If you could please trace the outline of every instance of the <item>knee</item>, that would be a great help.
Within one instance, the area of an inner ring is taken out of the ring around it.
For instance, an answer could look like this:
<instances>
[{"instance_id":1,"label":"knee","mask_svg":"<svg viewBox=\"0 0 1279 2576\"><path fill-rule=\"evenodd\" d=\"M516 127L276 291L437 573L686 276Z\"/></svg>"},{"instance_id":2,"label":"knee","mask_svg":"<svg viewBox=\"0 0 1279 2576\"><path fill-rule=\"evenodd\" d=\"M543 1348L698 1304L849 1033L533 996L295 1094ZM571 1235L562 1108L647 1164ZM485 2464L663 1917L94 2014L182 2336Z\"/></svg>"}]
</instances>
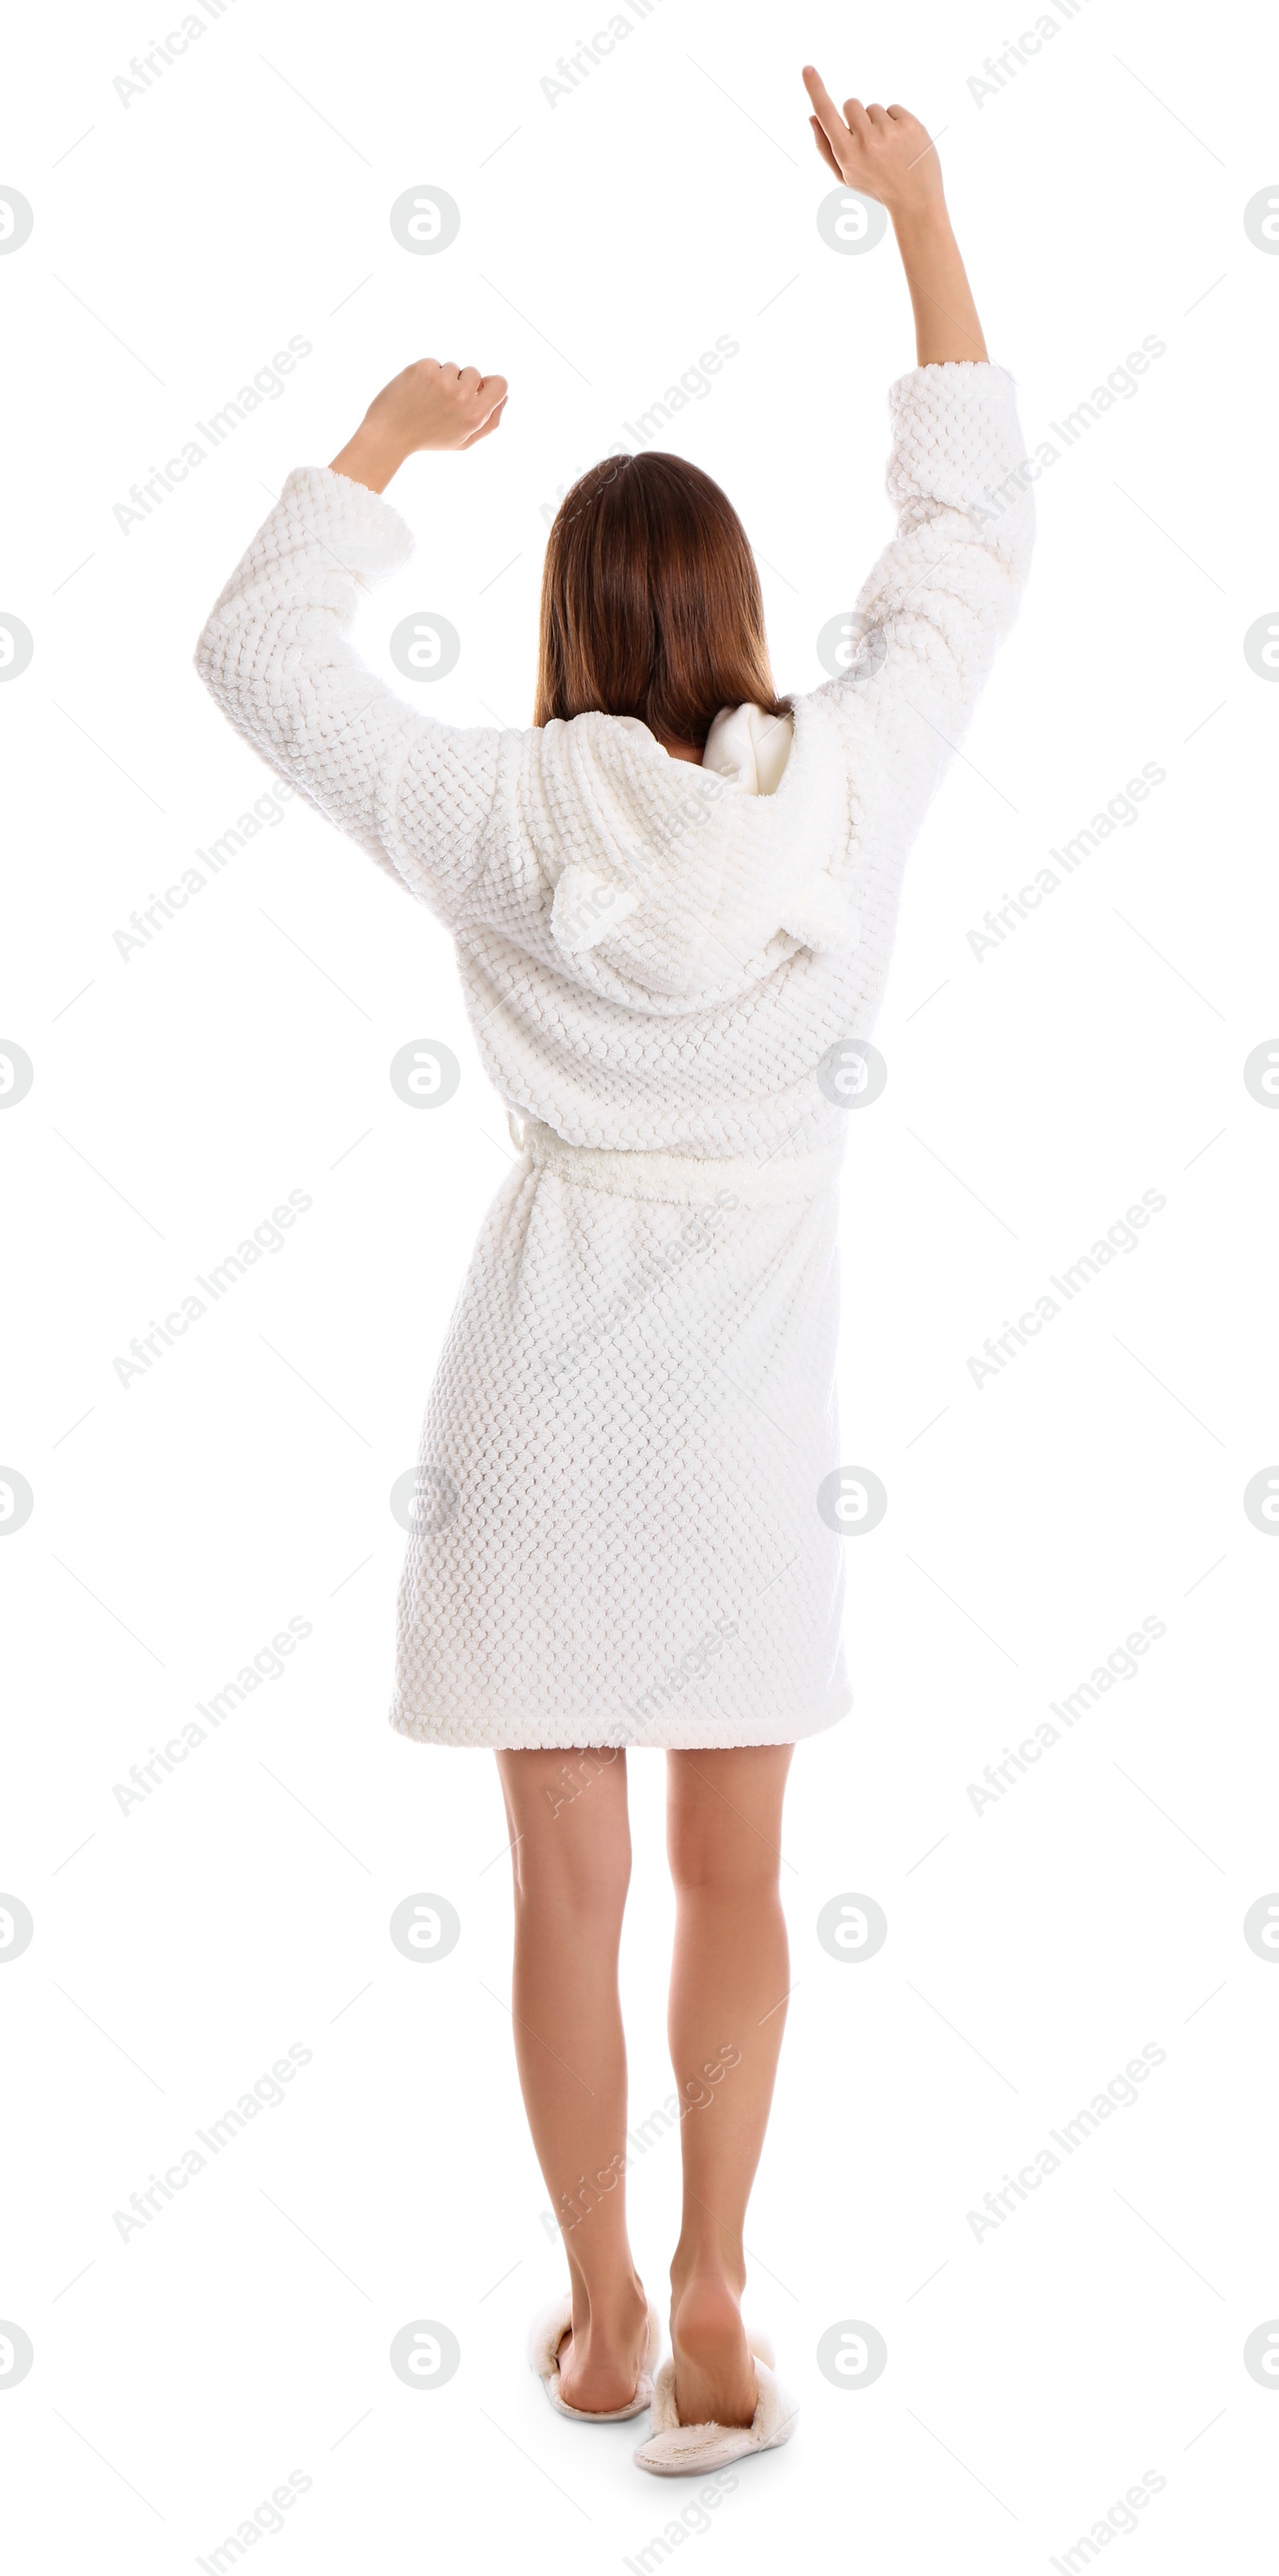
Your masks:
<instances>
[{"instance_id":1,"label":"knee","mask_svg":"<svg viewBox=\"0 0 1279 2576\"><path fill-rule=\"evenodd\" d=\"M590 1811L589 1799L551 1810L521 1835L513 1854L516 1908L551 1908L586 1925L620 1924L630 1880L631 1846L625 1819Z\"/></svg>"},{"instance_id":2,"label":"knee","mask_svg":"<svg viewBox=\"0 0 1279 2576\"><path fill-rule=\"evenodd\" d=\"M734 1818L716 1811L696 1810L671 1817L668 1829L668 1857L672 1879L678 1896L712 1894L724 1899L739 1897L762 1905L777 1900L780 1856L763 1840Z\"/></svg>"},{"instance_id":3,"label":"knee","mask_svg":"<svg viewBox=\"0 0 1279 2576\"><path fill-rule=\"evenodd\" d=\"M580 1855L522 1849L515 1859L514 1890L517 1913L553 1913L586 1931L619 1932L629 1885L630 1852Z\"/></svg>"}]
</instances>

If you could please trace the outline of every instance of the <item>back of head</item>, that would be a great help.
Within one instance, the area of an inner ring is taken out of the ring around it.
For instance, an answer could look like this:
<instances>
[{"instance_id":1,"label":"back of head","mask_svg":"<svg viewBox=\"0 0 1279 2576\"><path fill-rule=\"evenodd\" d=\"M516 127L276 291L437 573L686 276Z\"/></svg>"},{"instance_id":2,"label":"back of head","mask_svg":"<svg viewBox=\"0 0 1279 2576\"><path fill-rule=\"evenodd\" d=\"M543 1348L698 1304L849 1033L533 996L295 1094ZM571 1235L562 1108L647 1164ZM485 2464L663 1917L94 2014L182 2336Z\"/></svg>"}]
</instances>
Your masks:
<instances>
[{"instance_id":1,"label":"back of head","mask_svg":"<svg viewBox=\"0 0 1279 2576\"><path fill-rule=\"evenodd\" d=\"M713 719L722 709L753 701L775 716L790 712L790 701L774 695L756 566L741 521L720 487L700 469L674 454L644 452L607 458L584 474L566 495L551 529L543 571L535 726L593 711L641 719L660 740L703 748Z\"/></svg>"}]
</instances>

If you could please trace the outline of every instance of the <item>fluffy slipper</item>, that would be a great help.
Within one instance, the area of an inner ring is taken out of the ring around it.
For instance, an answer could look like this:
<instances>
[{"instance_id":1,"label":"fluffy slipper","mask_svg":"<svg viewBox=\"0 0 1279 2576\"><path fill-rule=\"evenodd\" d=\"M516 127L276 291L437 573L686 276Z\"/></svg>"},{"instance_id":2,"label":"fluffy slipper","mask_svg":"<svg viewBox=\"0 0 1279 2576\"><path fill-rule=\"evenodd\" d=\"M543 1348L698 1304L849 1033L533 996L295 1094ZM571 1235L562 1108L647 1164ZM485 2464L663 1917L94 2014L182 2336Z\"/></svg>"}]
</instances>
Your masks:
<instances>
[{"instance_id":1,"label":"fluffy slipper","mask_svg":"<svg viewBox=\"0 0 1279 2576\"><path fill-rule=\"evenodd\" d=\"M756 2361L758 2400L750 2426L722 2426L714 2422L682 2426L676 2411L673 2359L662 2364L654 2386L650 2435L634 2454L637 2466L661 2476L699 2475L724 2467L755 2452L781 2446L791 2437L799 2409L774 2376L772 2347L763 2335L751 2331L746 2338Z\"/></svg>"},{"instance_id":2,"label":"fluffy slipper","mask_svg":"<svg viewBox=\"0 0 1279 2576\"><path fill-rule=\"evenodd\" d=\"M564 2338L572 2329L572 2297L566 2293L537 2313L530 2330L528 2353L530 2365L541 2379L549 2402L559 2413L585 2423L609 2423L627 2420L647 2411L654 2399L653 2373L661 2347L662 2331L659 2316L650 2303L648 2310L647 2338L634 2397L624 2406L604 2413L576 2408L565 2400L560 2390L559 2355Z\"/></svg>"}]
</instances>

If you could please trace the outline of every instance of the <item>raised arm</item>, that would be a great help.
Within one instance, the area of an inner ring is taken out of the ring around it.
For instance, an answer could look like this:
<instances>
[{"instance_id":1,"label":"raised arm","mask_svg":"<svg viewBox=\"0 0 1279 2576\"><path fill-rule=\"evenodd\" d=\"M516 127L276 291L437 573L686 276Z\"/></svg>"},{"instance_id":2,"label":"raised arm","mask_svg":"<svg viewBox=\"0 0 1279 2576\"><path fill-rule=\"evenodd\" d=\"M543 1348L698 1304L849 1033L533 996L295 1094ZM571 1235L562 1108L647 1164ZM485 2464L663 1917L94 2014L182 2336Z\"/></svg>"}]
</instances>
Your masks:
<instances>
[{"instance_id":1,"label":"raised arm","mask_svg":"<svg viewBox=\"0 0 1279 2576\"><path fill-rule=\"evenodd\" d=\"M913 302L918 362L890 391L893 437L887 490L898 511L898 529L857 597L850 675L819 692L844 718L862 815L861 849L889 859L912 838L968 721L1024 586L1034 534L1030 486L1039 469L1025 455L1011 376L990 361L947 209L938 158L924 126L907 109L847 100L841 115L814 69L804 71L817 150L843 184L884 204L892 221Z\"/></svg>"},{"instance_id":2,"label":"raised arm","mask_svg":"<svg viewBox=\"0 0 1279 2576\"><path fill-rule=\"evenodd\" d=\"M863 105L856 97L846 100L841 114L814 68L807 66L802 76L814 111L810 119L819 152L837 178L850 189L883 204L892 222L911 294L916 329L917 363L921 366L960 361L986 362L987 350L947 208L938 153L921 121L902 106Z\"/></svg>"},{"instance_id":3,"label":"raised arm","mask_svg":"<svg viewBox=\"0 0 1279 2576\"><path fill-rule=\"evenodd\" d=\"M331 467L296 471L216 603L196 648L196 668L230 721L309 800L447 920L481 864L480 837L495 795L500 731L449 726L421 715L361 663L346 637L362 591L407 560L413 541L398 515L378 495L406 455L422 447L469 448L498 425L506 397L506 380L424 361L408 369L377 397L360 429Z\"/></svg>"}]
</instances>

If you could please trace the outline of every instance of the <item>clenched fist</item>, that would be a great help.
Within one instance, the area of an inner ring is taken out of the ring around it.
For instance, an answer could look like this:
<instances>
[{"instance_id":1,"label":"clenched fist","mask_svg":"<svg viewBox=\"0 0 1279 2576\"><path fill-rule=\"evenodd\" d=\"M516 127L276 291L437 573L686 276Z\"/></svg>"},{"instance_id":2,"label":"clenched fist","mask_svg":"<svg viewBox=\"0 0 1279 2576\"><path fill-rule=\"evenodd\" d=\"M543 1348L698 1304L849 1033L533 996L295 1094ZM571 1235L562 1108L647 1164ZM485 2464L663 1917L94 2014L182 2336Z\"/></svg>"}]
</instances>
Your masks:
<instances>
[{"instance_id":1,"label":"clenched fist","mask_svg":"<svg viewBox=\"0 0 1279 2576\"><path fill-rule=\"evenodd\" d=\"M423 359L406 368L377 394L355 436L332 462L332 469L380 493L409 454L427 449L466 449L497 429L508 395L507 379L499 375L483 375L475 368Z\"/></svg>"}]
</instances>

